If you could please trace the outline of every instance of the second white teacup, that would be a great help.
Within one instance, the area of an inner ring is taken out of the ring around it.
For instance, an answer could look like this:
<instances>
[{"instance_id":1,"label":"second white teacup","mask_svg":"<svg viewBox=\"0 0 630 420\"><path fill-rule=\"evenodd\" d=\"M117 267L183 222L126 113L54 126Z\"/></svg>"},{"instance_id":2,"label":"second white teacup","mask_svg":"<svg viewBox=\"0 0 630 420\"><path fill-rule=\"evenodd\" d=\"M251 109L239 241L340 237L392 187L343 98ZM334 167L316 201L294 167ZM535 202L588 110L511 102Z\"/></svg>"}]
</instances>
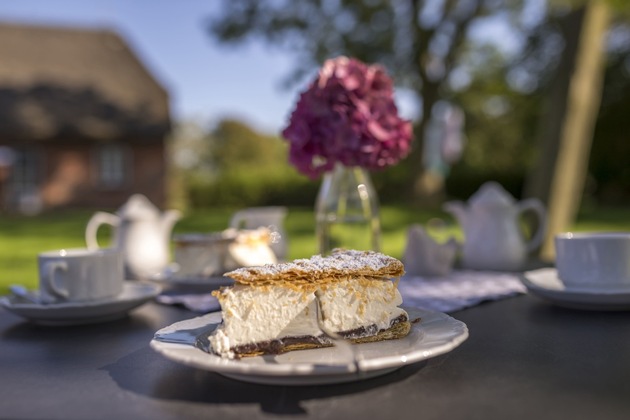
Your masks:
<instances>
[{"instance_id":1,"label":"second white teacup","mask_svg":"<svg viewBox=\"0 0 630 420\"><path fill-rule=\"evenodd\" d=\"M83 301L91 301L114 297L120 294L123 288L124 272L122 255L118 250L111 248L94 250L80 249L64 249L39 253L38 259L40 299L45 303Z\"/></svg>"},{"instance_id":2,"label":"second white teacup","mask_svg":"<svg viewBox=\"0 0 630 420\"><path fill-rule=\"evenodd\" d=\"M630 288L630 232L607 232L585 233L564 233L556 235L555 239L556 257L556 264L558 276L563 284L569 288L607 289Z\"/></svg>"},{"instance_id":3,"label":"second white teacup","mask_svg":"<svg viewBox=\"0 0 630 420\"><path fill-rule=\"evenodd\" d=\"M174 251L174 258L179 268L177 272L178 276L200 276L204 277L217 276L221 276L226 271L225 262L227 257L229 246L235 239L235 235L229 236L219 232L210 234L196 233L181 234L174 237L175 248Z\"/></svg>"}]
</instances>

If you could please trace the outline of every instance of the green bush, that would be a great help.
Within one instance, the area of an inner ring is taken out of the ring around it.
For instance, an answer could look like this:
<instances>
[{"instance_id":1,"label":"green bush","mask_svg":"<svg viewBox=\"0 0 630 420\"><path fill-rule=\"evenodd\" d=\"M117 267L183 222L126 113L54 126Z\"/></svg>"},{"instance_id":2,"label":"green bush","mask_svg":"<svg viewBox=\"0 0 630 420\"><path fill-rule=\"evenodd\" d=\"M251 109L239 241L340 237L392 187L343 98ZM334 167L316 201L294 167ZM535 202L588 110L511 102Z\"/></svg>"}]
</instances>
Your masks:
<instances>
[{"instance_id":1,"label":"green bush","mask_svg":"<svg viewBox=\"0 0 630 420\"><path fill-rule=\"evenodd\" d=\"M215 179L191 179L188 185L188 192L189 200L193 208L206 208L216 206L228 206L237 207L274 205L301 206L310 206L314 204L319 186L319 181L312 181L305 177L298 174L290 167L283 165L279 165L275 167L261 166L248 166L227 170L219 177Z\"/></svg>"},{"instance_id":2,"label":"green bush","mask_svg":"<svg viewBox=\"0 0 630 420\"><path fill-rule=\"evenodd\" d=\"M447 178L445 188L448 196L454 198L466 200L479 189L482 184L489 181L496 181L512 195L517 198L522 196L525 174L516 172L512 173L508 172L492 171L486 171L482 172L468 169L462 166L455 166Z\"/></svg>"}]
</instances>

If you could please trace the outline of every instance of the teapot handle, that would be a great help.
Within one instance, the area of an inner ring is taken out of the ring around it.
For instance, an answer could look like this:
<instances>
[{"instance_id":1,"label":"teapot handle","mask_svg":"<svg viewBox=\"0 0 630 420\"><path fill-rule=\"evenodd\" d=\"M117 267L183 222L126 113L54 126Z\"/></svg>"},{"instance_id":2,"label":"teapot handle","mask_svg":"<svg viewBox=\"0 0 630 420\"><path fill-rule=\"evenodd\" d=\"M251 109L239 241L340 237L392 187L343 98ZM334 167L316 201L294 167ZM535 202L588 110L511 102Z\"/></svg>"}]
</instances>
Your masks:
<instances>
[{"instance_id":1,"label":"teapot handle","mask_svg":"<svg viewBox=\"0 0 630 420\"><path fill-rule=\"evenodd\" d=\"M230 220L229 225L230 228L240 229L248 227L248 222L250 218L248 210L239 210L233 214Z\"/></svg>"},{"instance_id":2,"label":"teapot handle","mask_svg":"<svg viewBox=\"0 0 630 420\"><path fill-rule=\"evenodd\" d=\"M96 212L90 219L86 227L85 236L86 243L89 250L95 250L100 248L97 239L97 232L99 227L103 224L108 224L112 226L118 226L120 220L118 216L109 213L103 212Z\"/></svg>"},{"instance_id":3,"label":"teapot handle","mask_svg":"<svg viewBox=\"0 0 630 420\"><path fill-rule=\"evenodd\" d=\"M541 201L535 198L529 198L518 203L518 212L521 214L529 210L533 211L536 215L538 219L538 226L537 230L526 244L526 249L528 253L540 246L543 240L547 222L546 217L546 210Z\"/></svg>"}]
</instances>

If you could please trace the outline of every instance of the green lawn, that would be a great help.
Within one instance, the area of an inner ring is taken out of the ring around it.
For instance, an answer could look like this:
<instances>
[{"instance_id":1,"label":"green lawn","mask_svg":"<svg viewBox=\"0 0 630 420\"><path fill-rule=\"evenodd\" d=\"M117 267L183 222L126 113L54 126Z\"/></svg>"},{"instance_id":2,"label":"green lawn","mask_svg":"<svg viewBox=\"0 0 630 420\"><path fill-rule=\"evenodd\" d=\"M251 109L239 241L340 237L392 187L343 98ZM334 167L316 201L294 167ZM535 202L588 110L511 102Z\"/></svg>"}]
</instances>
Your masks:
<instances>
[{"instance_id":1,"label":"green lawn","mask_svg":"<svg viewBox=\"0 0 630 420\"><path fill-rule=\"evenodd\" d=\"M7 294L9 284L22 284L30 288L37 287L37 253L44 251L64 248L85 247L84 230L92 212L82 211L71 211L60 213L52 213L34 217L13 216L5 215L0 216L0 294ZM408 226L414 223L426 224L433 217L445 218L444 214L439 212L419 211L407 208L387 206L381 209L382 231L382 252L400 258L404 250L406 230ZM317 252L314 234L314 219L312 209L291 208L285 222L289 245L289 259L307 257ZM630 231L630 213L627 209L583 210L574 230L623 230ZM234 209L213 209L191 212L176 224L174 233L219 231L226 228ZM103 226L99 232L99 242L103 245L107 245L110 232ZM451 224L442 235L454 234L461 237L457 227Z\"/></svg>"}]
</instances>

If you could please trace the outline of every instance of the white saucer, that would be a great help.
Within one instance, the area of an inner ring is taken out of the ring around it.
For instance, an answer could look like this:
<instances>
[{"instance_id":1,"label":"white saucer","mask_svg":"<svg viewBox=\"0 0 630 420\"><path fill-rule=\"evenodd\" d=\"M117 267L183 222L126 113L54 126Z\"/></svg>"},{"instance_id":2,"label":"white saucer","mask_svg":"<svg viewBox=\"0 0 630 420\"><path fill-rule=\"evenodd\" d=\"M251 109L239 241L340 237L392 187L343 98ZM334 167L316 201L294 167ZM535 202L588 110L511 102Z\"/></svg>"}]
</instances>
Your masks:
<instances>
[{"instance_id":1,"label":"white saucer","mask_svg":"<svg viewBox=\"0 0 630 420\"><path fill-rule=\"evenodd\" d=\"M214 288L231 285L233 284L233 280L227 277L221 276L207 276L185 275L178 276L174 275L169 277L164 277L157 281L163 281L170 284L180 286L206 286Z\"/></svg>"},{"instance_id":2,"label":"white saucer","mask_svg":"<svg viewBox=\"0 0 630 420\"><path fill-rule=\"evenodd\" d=\"M526 272L521 277L521 281L527 288L529 292L556 305L574 309L609 311L619 311L630 310L630 287L613 289L572 288L568 288L558 279L556 268L545 268Z\"/></svg>"},{"instance_id":3,"label":"white saucer","mask_svg":"<svg viewBox=\"0 0 630 420\"><path fill-rule=\"evenodd\" d=\"M148 283L132 281L125 281L122 293L116 297L96 301L82 302L69 302L49 304L40 304L28 302L18 296L6 296L0 297L0 305L8 310L37 324L57 326L88 324L108 321L124 317L131 310L156 297L161 291L161 287Z\"/></svg>"},{"instance_id":4,"label":"white saucer","mask_svg":"<svg viewBox=\"0 0 630 420\"><path fill-rule=\"evenodd\" d=\"M221 312L216 312L199 317L179 322L158 331L150 343L154 350L171 360L201 369L212 371L231 378L253 383L280 385L317 385L350 382L379 376L409 365L452 351L468 338L468 330L465 324L443 313L413 308L405 308L411 319L420 318L419 322L413 323L409 335L404 338L356 345L361 372L357 373L347 351L338 347L294 351L279 355L259 356L240 359L225 359L203 350L196 344L200 341L207 340L207 336L222 320Z\"/></svg>"},{"instance_id":5,"label":"white saucer","mask_svg":"<svg viewBox=\"0 0 630 420\"><path fill-rule=\"evenodd\" d=\"M196 287L200 286L212 288L217 288L221 286L233 285L233 279L226 277L217 275L213 276L195 275L188 275L176 272L178 271L171 267L167 267L164 271L149 278L149 280L157 282L163 282L163 283L175 286L191 286Z\"/></svg>"}]
</instances>

